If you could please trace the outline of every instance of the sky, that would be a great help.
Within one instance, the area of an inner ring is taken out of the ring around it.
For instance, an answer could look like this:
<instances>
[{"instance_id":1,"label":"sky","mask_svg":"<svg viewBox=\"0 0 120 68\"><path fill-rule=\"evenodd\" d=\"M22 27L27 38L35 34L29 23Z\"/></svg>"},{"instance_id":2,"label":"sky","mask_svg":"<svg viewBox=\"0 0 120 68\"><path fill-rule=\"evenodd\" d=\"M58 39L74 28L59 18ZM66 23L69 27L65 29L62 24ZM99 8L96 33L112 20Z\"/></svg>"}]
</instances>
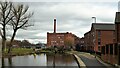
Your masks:
<instances>
[{"instance_id":1,"label":"sky","mask_svg":"<svg viewBox=\"0 0 120 68\"><path fill-rule=\"evenodd\" d=\"M47 32L53 33L53 19L56 18L57 20L57 31L58 33L63 32L61 33L70 32L81 38L82 37L84 37L84 33L88 32L91 28L91 24L94 22L92 18L92 17L96 17L97 21L96 23L114 23L115 15L115 14L118 10L118 0L84 0L83 1L77 0L43 0L11 0L14 2L21 3L29 6L29 12L34 12L34 14L32 18L31 18L29 22L35 25L28 28L26 29L28 30L21 30L23 29L18 30L17 34L15 38L16 39L20 40L24 40L25 39L30 41L28 42L35 43L41 42L43 43L47 43ZM10 37L12 32L9 26L7 29L7 34L8 38Z\"/></svg>"}]
</instances>

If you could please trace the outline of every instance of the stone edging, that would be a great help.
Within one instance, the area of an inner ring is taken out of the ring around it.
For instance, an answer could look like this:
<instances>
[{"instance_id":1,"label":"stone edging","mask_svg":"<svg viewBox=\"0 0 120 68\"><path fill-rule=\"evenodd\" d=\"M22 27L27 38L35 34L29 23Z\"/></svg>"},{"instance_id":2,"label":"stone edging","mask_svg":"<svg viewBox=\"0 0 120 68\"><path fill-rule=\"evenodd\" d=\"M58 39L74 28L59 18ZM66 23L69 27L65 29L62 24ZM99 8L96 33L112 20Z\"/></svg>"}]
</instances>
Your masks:
<instances>
[{"instance_id":1,"label":"stone edging","mask_svg":"<svg viewBox=\"0 0 120 68\"><path fill-rule=\"evenodd\" d=\"M73 54L77 61L79 66L79 68L87 68L83 61L75 54Z\"/></svg>"}]
</instances>

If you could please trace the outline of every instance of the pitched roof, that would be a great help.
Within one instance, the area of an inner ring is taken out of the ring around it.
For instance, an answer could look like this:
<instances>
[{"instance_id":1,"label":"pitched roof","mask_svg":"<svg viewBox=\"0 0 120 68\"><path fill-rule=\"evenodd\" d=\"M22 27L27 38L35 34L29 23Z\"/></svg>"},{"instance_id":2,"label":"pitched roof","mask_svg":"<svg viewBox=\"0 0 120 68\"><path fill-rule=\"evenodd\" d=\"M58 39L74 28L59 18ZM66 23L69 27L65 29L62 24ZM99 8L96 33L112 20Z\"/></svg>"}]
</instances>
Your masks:
<instances>
[{"instance_id":1,"label":"pitched roof","mask_svg":"<svg viewBox=\"0 0 120 68\"><path fill-rule=\"evenodd\" d=\"M120 23L120 12L116 12L115 23Z\"/></svg>"},{"instance_id":2,"label":"pitched roof","mask_svg":"<svg viewBox=\"0 0 120 68\"><path fill-rule=\"evenodd\" d=\"M92 27L96 29L97 30L115 30L115 24L109 23L92 23Z\"/></svg>"}]
</instances>

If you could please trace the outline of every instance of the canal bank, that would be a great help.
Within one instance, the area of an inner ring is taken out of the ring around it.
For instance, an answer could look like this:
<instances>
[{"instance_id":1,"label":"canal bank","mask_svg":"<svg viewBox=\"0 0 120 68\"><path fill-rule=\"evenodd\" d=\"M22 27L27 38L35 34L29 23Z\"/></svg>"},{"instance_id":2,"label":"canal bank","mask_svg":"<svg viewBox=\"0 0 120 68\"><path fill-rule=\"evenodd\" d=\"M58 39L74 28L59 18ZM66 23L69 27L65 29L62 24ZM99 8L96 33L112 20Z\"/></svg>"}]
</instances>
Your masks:
<instances>
[{"instance_id":1,"label":"canal bank","mask_svg":"<svg viewBox=\"0 0 120 68\"><path fill-rule=\"evenodd\" d=\"M67 51L69 52L65 52L71 54L74 56L77 63L79 67L80 68L87 68L85 64L78 55L78 52L76 51Z\"/></svg>"},{"instance_id":2,"label":"canal bank","mask_svg":"<svg viewBox=\"0 0 120 68\"><path fill-rule=\"evenodd\" d=\"M73 54L78 64L79 68L86 68L86 66L82 60L75 54Z\"/></svg>"},{"instance_id":3,"label":"canal bank","mask_svg":"<svg viewBox=\"0 0 120 68\"><path fill-rule=\"evenodd\" d=\"M93 68L93 67L98 68L99 67L99 68L115 68L114 66L111 65L104 62L99 57L96 57L95 59L94 55L92 55L90 53L85 53L85 52L77 52L77 51L72 52L75 56L78 56L76 57L77 58L77 61L82 62L82 63L79 63L80 64L80 67L84 67L84 68ZM79 59L79 58L81 58ZM83 64L82 64L83 63Z\"/></svg>"},{"instance_id":4,"label":"canal bank","mask_svg":"<svg viewBox=\"0 0 120 68\"><path fill-rule=\"evenodd\" d=\"M54 53L52 51L46 50L35 50L31 48L13 48L11 52L11 54L7 52L8 50L5 51L3 55L2 53L2 57L6 57L5 58L13 56L22 56L34 54L47 53Z\"/></svg>"}]
</instances>

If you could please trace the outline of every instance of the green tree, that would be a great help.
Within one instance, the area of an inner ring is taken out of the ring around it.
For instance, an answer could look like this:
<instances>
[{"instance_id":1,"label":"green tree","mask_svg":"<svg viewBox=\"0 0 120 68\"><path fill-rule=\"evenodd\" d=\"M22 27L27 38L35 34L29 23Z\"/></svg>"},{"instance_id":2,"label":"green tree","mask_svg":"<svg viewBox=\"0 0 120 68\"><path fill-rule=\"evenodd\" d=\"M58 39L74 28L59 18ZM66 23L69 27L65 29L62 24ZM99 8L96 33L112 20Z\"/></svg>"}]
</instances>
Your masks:
<instances>
[{"instance_id":1,"label":"green tree","mask_svg":"<svg viewBox=\"0 0 120 68\"><path fill-rule=\"evenodd\" d=\"M68 48L72 47L74 44L74 43L73 39L69 38L68 37L65 41L65 46Z\"/></svg>"}]
</instances>

